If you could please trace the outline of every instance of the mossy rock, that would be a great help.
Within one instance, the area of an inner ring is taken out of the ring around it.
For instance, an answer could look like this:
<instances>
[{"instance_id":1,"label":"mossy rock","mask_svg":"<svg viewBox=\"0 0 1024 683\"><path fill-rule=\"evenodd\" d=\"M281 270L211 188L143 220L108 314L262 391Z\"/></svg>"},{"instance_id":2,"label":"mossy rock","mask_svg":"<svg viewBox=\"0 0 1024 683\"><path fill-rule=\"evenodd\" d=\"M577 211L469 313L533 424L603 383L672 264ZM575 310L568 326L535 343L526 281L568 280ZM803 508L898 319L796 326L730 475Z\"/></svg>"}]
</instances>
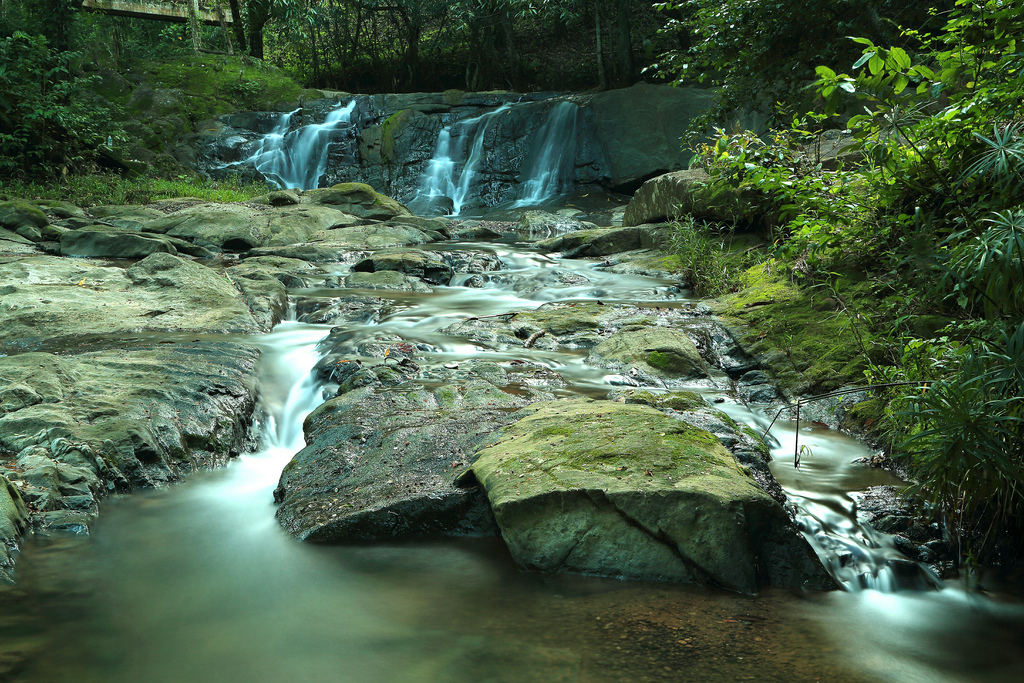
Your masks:
<instances>
[{"instance_id":1,"label":"mossy rock","mask_svg":"<svg viewBox=\"0 0 1024 683\"><path fill-rule=\"evenodd\" d=\"M659 579L708 584L751 593L766 585L818 585L827 582L825 572L780 505L760 489L712 434L646 406L579 400L539 402L517 413L518 420L492 437L492 444L480 450L471 470L486 492L503 537L518 565L540 571L565 571L640 579Z\"/></svg>"},{"instance_id":2,"label":"mossy rock","mask_svg":"<svg viewBox=\"0 0 1024 683\"><path fill-rule=\"evenodd\" d=\"M41 228L49 224L49 220L44 211L31 202L19 199L0 202L0 227L8 228L16 232L25 228Z\"/></svg>"},{"instance_id":3,"label":"mossy rock","mask_svg":"<svg viewBox=\"0 0 1024 683\"><path fill-rule=\"evenodd\" d=\"M712 302L713 309L721 315L740 345L764 367L783 390L790 396L821 393L844 386L862 383L869 356L874 348L870 335L859 327L860 323L834 302L824 302L831 296L824 288L806 289L794 285L787 273L780 272L780 263L770 261L750 268L740 275L740 290ZM870 282L844 278L837 285L851 310L869 309L875 305Z\"/></svg>"},{"instance_id":4,"label":"mossy rock","mask_svg":"<svg viewBox=\"0 0 1024 683\"><path fill-rule=\"evenodd\" d=\"M685 331L660 327L634 327L621 330L596 346L588 358L589 362L616 369L638 367L647 374L679 379L702 378L708 376L708 368L696 347Z\"/></svg>"},{"instance_id":5,"label":"mossy rock","mask_svg":"<svg viewBox=\"0 0 1024 683\"><path fill-rule=\"evenodd\" d=\"M344 212L364 219L382 221L401 216L411 216L412 214L407 208L395 200L377 192L369 185L364 183L349 182L337 184L329 188L310 190L303 193L302 202L331 206Z\"/></svg>"}]
</instances>

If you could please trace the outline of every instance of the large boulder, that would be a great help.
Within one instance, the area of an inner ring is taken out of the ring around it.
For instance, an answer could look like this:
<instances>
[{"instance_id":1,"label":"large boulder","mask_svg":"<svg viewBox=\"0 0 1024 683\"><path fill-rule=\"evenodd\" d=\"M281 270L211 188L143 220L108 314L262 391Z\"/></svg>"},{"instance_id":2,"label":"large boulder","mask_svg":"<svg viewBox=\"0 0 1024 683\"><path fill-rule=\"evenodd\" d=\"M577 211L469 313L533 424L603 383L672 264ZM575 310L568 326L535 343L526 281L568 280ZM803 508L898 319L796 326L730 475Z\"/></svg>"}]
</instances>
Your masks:
<instances>
[{"instance_id":1,"label":"large boulder","mask_svg":"<svg viewBox=\"0 0 1024 683\"><path fill-rule=\"evenodd\" d=\"M275 497L281 505L276 516L288 531L302 540L331 541L434 535L495 535L496 529L484 494L474 487L457 487L453 480L467 468L469 456L493 430L507 423L511 412L536 400L551 397L535 387L505 390L517 377L492 363L470 363L457 370L439 370L424 382L410 382L413 365L381 364L364 366L339 354L331 354L318 366L318 374L338 385L341 395L324 403L307 418L305 428L307 445L284 469ZM538 382L552 374L536 367Z\"/></svg>"},{"instance_id":2,"label":"large boulder","mask_svg":"<svg viewBox=\"0 0 1024 683\"><path fill-rule=\"evenodd\" d=\"M634 370L646 375L663 378L689 380L707 378L710 370L694 343L684 330L651 326L631 326L617 332L594 347L587 358L590 363L619 370Z\"/></svg>"},{"instance_id":3,"label":"large boulder","mask_svg":"<svg viewBox=\"0 0 1024 683\"><path fill-rule=\"evenodd\" d=\"M712 178L704 169L696 168L664 174L646 181L636 192L627 207L623 219L624 227L677 219L687 215L706 220L731 224L750 224L756 222L760 213L759 196L755 189L747 185L735 186L723 180Z\"/></svg>"},{"instance_id":4,"label":"large boulder","mask_svg":"<svg viewBox=\"0 0 1024 683\"><path fill-rule=\"evenodd\" d=\"M261 330L238 292L225 277L206 267L168 253L155 253L126 269L107 266L95 261L39 256L29 257L0 265L0 291L4 304L0 309L0 351L40 348L41 344L75 340L87 335L106 335L116 339L138 331L150 330L252 333Z\"/></svg>"},{"instance_id":5,"label":"large boulder","mask_svg":"<svg viewBox=\"0 0 1024 683\"><path fill-rule=\"evenodd\" d=\"M608 165L608 185L613 189L631 191L647 179L665 172L684 168L688 165L691 154L681 143L692 119L707 111L713 103L715 95L713 91L705 89L648 85L642 82L627 89L612 90L593 96L590 105L594 114L594 132Z\"/></svg>"},{"instance_id":6,"label":"large boulder","mask_svg":"<svg viewBox=\"0 0 1024 683\"><path fill-rule=\"evenodd\" d=\"M332 207L359 218L382 221L401 216L412 216L411 212L404 206L395 200L377 192L369 184L359 183L341 183L328 188L307 191L303 194L302 202Z\"/></svg>"},{"instance_id":7,"label":"large boulder","mask_svg":"<svg viewBox=\"0 0 1024 683\"><path fill-rule=\"evenodd\" d=\"M578 399L537 403L517 413L517 421L496 434L489 445L478 452L471 472L485 489L501 533L518 565L547 572L564 571L639 579L663 579L712 585L751 594L766 586L827 586L827 574L780 504L759 487L712 434L645 406Z\"/></svg>"},{"instance_id":8,"label":"large boulder","mask_svg":"<svg viewBox=\"0 0 1024 683\"><path fill-rule=\"evenodd\" d=\"M384 271L394 271L419 278L429 283L441 285L448 285L454 273L453 268L435 254L420 250L403 250L399 251L379 251L366 258L355 263L351 269L355 272L367 272L372 273Z\"/></svg>"},{"instance_id":9,"label":"large boulder","mask_svg":"<svg viewBox=\"0 0 1024 683\"><path fill-rule=\"evenodd\" d=\"M146 343L70 356L28 352L0 358L0 375L7 381L0 395L0 453L16 454L15 463L0 461L0 476L17 483L38 525L85 529L95 514L99 498L107 492L163 484L197 468L217 464L251 446L248 429L255 403L254 365L260 352L253 346L231 342Z\"/></svg>"},{"instance_id":10,"label":"large boulder","mask_svg":"<svg viewBox=\"0 0 1024 683\"><path fill-rule=\"evenodd\" d=\"M98 230L92 229L70 230L61 234L59 238L61 255L100 258L112 258L141 259L155 253L168 253L176 256L178 252L171 239L161 236L146 236L130 231L108 228Z\"/></svg>"}]
</instances>

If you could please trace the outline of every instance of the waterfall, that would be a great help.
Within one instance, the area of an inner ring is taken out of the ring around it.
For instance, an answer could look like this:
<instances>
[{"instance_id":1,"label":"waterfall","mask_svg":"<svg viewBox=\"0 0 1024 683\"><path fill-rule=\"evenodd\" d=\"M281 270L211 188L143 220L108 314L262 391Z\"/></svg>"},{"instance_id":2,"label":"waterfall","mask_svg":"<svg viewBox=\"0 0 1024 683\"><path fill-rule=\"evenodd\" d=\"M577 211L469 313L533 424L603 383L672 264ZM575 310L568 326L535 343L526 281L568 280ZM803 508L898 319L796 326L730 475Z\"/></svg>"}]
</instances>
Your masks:
<instances>
[{"instance_id":1,"label":"waterfall","mask_svg":"<svg viewBox=\"0 0 1024 683\"><path fill-rule=\"evenodd\" d=\"M416 213L425 214L442 212L458 215L474 187L474 183L486 158L485 140L488 129L496 118L510 108L511 104L505 104L495 110L476 117L458 121L442 129L439 134L432 158L428 162L421 177L416 195L408 205Z\"/></svg>"},{"instance_id":2,"label":"waterfall","mask_svg":"<svg viewBox=\"0 0 1024 683\"><path fill-rule=\"evenodd\" d=\"M552 197L567 193L572 190L574 183L577 105L564 100L553 108L537 135L528 156L528 161L521 174L515 207L537 205Z\"/></svg>"},{"instance_id":3,"label":"waterfall","mask_svg":"<svg viewBox=\"0 0 1024 683\"><path fill-rule=\"evenodd\" d=\"M248 158L238 163L252 165L269 180L283 188L306 189L316 188L326 169L330 144L337 139L336 133L350 122L351 115L357 101L353 100L344 107L340 106L328 114L323 123L303 126L294 130L290 130L293 116L301 110L296 110L280 116L273 130L262 138L255 152Z\"/></svg>"}]
</instances>

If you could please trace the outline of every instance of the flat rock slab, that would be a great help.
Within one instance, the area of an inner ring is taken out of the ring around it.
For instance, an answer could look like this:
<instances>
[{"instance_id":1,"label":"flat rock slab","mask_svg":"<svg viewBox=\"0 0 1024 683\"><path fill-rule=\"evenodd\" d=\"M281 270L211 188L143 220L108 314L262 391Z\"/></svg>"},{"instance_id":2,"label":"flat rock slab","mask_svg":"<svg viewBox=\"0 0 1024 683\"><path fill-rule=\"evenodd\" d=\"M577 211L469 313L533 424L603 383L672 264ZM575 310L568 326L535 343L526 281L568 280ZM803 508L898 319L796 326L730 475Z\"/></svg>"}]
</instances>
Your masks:
<instances>
[{"instance_id":1,"label":"flat rock slab","mask_svg":"<svg viewBox=\"0 0 1024 683\"><path fill-rule=\"evenodd\" d=\"M537 403L517 413L517 421L497 433L477 455L471 471L486 491L501 532L516 562L524 568L546 571L565 571L639 579L663 579L714 585L750 594L767 585L795 586L828 584L826 573L779 503L762 490L712 434L646 406L579 399Z\"/></svg>"},{"instance_id":2,"label":"flat rock slab","mask_svg":"<svg viewBox=\"0 0 1024 683\"><path fill-rule=\"evenodd\" d=\"M40 256L24 258L0 265L0 294L4 304L0 309L0 351L40 348L43 344L78 339L85 335L122 335L139 331L175 331L253 333L261 330L239 293L224 276L207 267L167 253L155 253L128 268L111 267L95 261Z\"/></svg>"},{"instance_id":3,"label":"flat rock slab","mask_svg":"<svg viewBox=\"0 0 1024 683\"><path fill-rule=\"evenodd\" d=\"M523 387L505 388L514 382L501 367L490 363L470 363L446 380L423 385L380 366L358 369L355 363L345 363L342 374L332 376L346 393L323 404L308 417L305 424L307 445L285 468L274 498L281 504L276 517L297 538L318 541L343 541L411 536L452 535L494 535L497 531L483 492L475 487L456 487L454 480L469 464L468 456L497 428L508 423L511 412L534 401L551 397L540 390Z\"/></svg>"},{"instance_id":4,"label":"flat rock slab","mask_svg":"<svg viewBox=\"0 0 1024 683\"><path fill-rule=\"evenodd\" d=\"M278 246L305 242L317 232L338 227L349 227L358 222L356 218L332 207L313 205L303 206L263 207L248 205L211 203L191 206L143 224L141 230L184 239L203 247L220 251L245 252L257 247Z\"/></svg>"}]
</instances>

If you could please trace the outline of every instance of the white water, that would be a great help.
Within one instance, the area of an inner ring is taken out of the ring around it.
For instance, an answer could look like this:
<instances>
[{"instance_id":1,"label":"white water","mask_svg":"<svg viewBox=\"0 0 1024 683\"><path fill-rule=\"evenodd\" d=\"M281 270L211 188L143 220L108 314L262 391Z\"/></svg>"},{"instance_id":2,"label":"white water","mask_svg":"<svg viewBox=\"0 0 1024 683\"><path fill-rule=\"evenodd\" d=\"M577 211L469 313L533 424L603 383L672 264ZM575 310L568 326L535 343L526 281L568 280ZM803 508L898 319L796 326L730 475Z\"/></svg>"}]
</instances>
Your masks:
<instances>
[{"instance_id":1,"label":"white water","mask_svg":"<svg viewBox=\"0 0 1024 683\"><path fill-rule=\"evenodd\" d=\"M571 192L574 186L576 142L576 122L579 106L567 101L563 101L554 106L536 137L521 174L515 207L536 206L557 196Z\"/></svg>"},{"instance_id":2,"label":"white water","mask_svg":"<svg viewBox=\"0 0 1024 683\"><path fill-rule=\"evenodd\" d=\"M486 160L486 135L489 128L497 118L506 112L513 105L505 104L491 112L455 122L440 131L431 160L427 164L421 176L416 196L410 203L410 208L416 213L427 213L435 204L440 197L451 199L451 215L458 216L467 200L473 197L480 170Z\"/></svg>"},{"instance_id":3,"label":"white water","mask_svg":"<svg viewBox=\"0 0 1024 683\"><path fill-rule=\"evenodd\" d=\"M337 132L349 124L357 101L353 100L343 107L339 104L338 108L329 113L323 123L306 125L291 131L292 119L299 109L280 116L272 132L264 136L251 156L237 164L251 164L269 180L274 182L282 188L301 189L318 188L321 177L325 174L330 145L335 140Z\"/></svg>"},{"instance_id":4,"label":"white water","mask_svg":"<svg viewBox=\"0 0 1024 683\"><path fill-rule=\"evenodd\" d=\"M1021 610L951 588L940 591L840 592L792 601L767 625L771 633L786 632L793 622L810 620L811 626L780 643L751 642L740 658L728 654L744 638L741 626L700 643L720 664L691 659L685 673L665 672L660 658L674 640L654 644L651 659L621 659L621 676L592 664L604 657L615 663L624 644L618 633L637 639L624 617L635 603L643 620L668 600L690 615L678 634L690 640L711 622L721 622L714 592L679 593L664 587L651 596L645 586L572 577L557 581L517 573L494 545L457 543L324 547L294 542L274 521L271 494L284 463L302 446L302 420L321 400L309 373L328 327L290 322L253 341L261 346L260 394L263 447L221 471L201 474L185 485L108 501L89 541L57 558L29 544L23 566L28 584L35 568L55 561L70 587L49 615L54 643L25 681L176 683L180 681L259 683L326 679L347 683L521 681L636 681L799 680L1014 683L1022 679ZM478 290L453 285L422 296L374 291L398 304L381 322L350 327L359 338L391 333L437 346L432 363L468 357L523 357L522 349L487 348L437 333L440 328L469 315L488 315L557 298L664 302L668 283L647 278L612 275L585 262L559 261L517 245L461 245L498 253L513 273L542 278L557 266L592 279L591 284L524 295L498 285ZM885 475L852 463L867 452L858 442L816 426L801 432L800 441L812 449L799 470L792 469L793 424L781 423L772 430L778 439L774 471L796 505L812 542L848 589L886 584L875 569L898 559L885 538L856 525L851 491L888 481ZM562 373L575 387L592 393L610 388L602 371L581 364L579 355L538 351L529 357ZM591 635L567 642L553 624L565 613L576 617L567 628L585 633L596 618L591 608L607 590L627 597L598 614L614 641ZM746 599L729 614L764 614L777 598ZM722 406L738 419L764 426L764 417L732 402ZM497 660L506 671L501 678L484 676L473 666L483 658ZM824 672L840 660L863 674ZM848 553L855 563L836 561Z\"/></svg>"}]
</instances>

